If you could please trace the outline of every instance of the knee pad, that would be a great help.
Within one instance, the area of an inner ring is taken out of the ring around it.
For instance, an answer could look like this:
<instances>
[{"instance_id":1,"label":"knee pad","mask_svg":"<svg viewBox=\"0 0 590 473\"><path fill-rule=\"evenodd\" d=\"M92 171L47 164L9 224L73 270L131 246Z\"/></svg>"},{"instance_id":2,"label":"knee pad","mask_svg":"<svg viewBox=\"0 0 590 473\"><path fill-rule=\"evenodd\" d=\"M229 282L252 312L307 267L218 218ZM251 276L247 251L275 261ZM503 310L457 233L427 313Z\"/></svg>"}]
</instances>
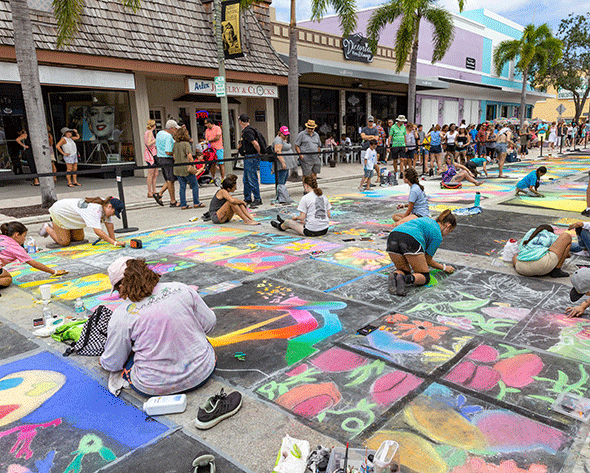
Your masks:
<instances>
[{"instance_id":1,"label":"knee pad","mask_svg":"<svg viewBox=\"0 0 590 473\"><path fill-rule=\"evenodd\" d=\"M425 278L425 283L423 284L427 285L430 281L431 277L429 272L423 272L419 274L422 274Z\"/></svg>"}]
</instances>

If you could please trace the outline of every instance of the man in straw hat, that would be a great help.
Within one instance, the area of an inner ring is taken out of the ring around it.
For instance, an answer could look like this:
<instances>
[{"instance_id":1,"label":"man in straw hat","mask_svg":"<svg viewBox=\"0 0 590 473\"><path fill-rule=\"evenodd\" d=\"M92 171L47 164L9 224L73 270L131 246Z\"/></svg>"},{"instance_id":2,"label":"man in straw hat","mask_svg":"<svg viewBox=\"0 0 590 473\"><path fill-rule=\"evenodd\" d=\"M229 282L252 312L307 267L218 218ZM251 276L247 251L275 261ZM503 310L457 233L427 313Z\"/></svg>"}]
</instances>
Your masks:
<instances>
[{"instance_id":1,"label":"man in straw hat","mask_svg":"<svg viewBox=\"0 0 590 473\"><path fill-rule=\"evenodd\" d=\"M303 176L311 175L314 179L321 172L321 157L320 153L321 149L321 143L319 135L315 130L317 126L314 120L309 119L305 124L306 130L301 131L298 135L295 142L295 148L299 156Z\"/></svg>"}]
</instances>

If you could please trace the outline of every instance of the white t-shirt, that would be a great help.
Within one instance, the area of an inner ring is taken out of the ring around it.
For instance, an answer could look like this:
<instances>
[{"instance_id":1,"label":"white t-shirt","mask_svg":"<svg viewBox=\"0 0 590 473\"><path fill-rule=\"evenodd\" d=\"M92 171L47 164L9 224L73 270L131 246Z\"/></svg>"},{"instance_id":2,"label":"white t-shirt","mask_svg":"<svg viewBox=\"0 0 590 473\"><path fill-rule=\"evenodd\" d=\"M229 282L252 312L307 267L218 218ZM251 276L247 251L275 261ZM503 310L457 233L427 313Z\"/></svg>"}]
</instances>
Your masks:
<instances>
[{"instance_id":1,"label":"white t-shirt","mask_svg":"<svg viewBox=\"0 0 590 473\"><path fill-rule=\"evenodd\" d=\"M458 133L456 130L454 133L452 133L448 132L446 136L447 138L447 144L454 144Z\"/></svg>"},{"instance_id":2,"label":"white t-shirt","mask_svg":"<svg viewBox=\"0 0 590 473\"><path fill-rule=\"evenodd\" d=\"M103 215L103 209L100 204L88 203L83 199L72 199L62 199L53 204L49 210L52 219L58 226L67 230L71 230L82 229L86 227L95 228L101 228L101 222ZM111 223L111 218L103 220L108 223Z\"/></svg>"},{"instance_id":3,"label":"white t-shirt","mask_svg":"<svg viewBox=\"0 0 590 473\"><path fill-rule=\"evenodd\" d=\"M372 150L371 148L367 148L363 162L364 166L364 169L369 170L373 170L375 165L377 161L377 155L376 150Z\"/></svg>"},{"instance_id":4,"label":"white t-shirt","mask_svg":"<svg viewBox=\"0 0 590 473\"><path fill-rule=\"evenodd\" d=\"M321 231L329 227L329 221L328 212L331 208L331 205L325 195L318 196L312 191L304 195L299 204L298 211L302 212L306 214L306 219L304 227L313 232Z\"/></svg>"}]
</instances>

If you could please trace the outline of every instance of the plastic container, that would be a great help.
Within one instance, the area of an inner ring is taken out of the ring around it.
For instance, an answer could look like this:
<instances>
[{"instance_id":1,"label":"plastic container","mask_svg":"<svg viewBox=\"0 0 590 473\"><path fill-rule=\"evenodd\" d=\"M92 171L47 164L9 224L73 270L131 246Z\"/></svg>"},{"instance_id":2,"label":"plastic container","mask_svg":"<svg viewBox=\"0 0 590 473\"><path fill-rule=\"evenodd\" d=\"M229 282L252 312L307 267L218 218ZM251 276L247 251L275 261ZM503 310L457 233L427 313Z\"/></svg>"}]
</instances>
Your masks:
<instances>
[{"instance_id":1,"label":"plastic container","mask_svg":"<svg viewBox=\"0 0 590 473\"><path fill-rule=\"evenodd\" d=\"M49 301L44 299L43 304L42 314L44 327L47 323L49 320L50 322L53 317L53 315L50 308L49 307Z\"/></svg>"},{"instance_id":2,"label":"plastic container","mask_svg":"<svg viewBox=\"0 0 590 473\"><path fill-rule=\"evenodd\" d=\"M475 195L475 200L474 205L475 207L479 207L481 202L481 196L480 192L476 192Z\"/></svg>"},{"instance_id":3,"label":"plastic container","mask_svg":"<svg viewBox=\"0 0 590 473\"><path fill-rule=\"evenodd\" d=\"M187 399L186 394L177 394L179 395L174 395L154 397L151 398L143 404L143 410L149 415L161 415L184 412L187 406Z\"/></svg>"},{"instance_id":4,"label":"plastic container","mask_svg":"<svg viewBox=\"0 0 590 473\"><path fill-rule=\"evenodd\" d=\"M82 300L79 296L76 300L74 307L75 312L78 317L85 317L86 315L86 309Z\"/></svg>"},{"instance_id":5,"label":"plastic container","mask_svg":"<svg viewBox=\"0 0 590 473\"><path fill-rule=\"evenodd\" d=\"M373 461L374 465L374 473L391 473L399 471L399 456L398 454L399 444L392 440L385 440L380 446L376 453Z\"/></svg>"},{"instance_id":6,"label":"plastic container","mask_svg":"<svg viewBox=\"0 0 590 473\"><path fill-rule=\"evenodd\" d=\"M260 161L260 182L263 184L275 184L275 176L272 172L273 163L268 161Z\"/></svg>"},{"instance_id":7,"label":"plastic container","mask_svg":"<svg viewBox=\"0 0 590 473\"><path fill-rule=\"evenodd\" d=\"M26 249L27 253L32 254L36 253L36 247L35 240L30 236L25 240L24 247Z\"/></svg>"},{"instance_id":8,"label":"plastic container","mask_svg":"<svg viewBox=\"0 0 590 473\"><path fill-rule=\"evenodd\" d=\"M327 468L325 473L332 473L336 470L344 467L344 459L346 448L344 447L334 447L332 450ZM375 454L375 450L366 450L363 448L349 448L348 459L348 465L353 467L360 471L361 465L364 461L366 452L367 455L371 454Z\"/></svg>"}]
</instances>

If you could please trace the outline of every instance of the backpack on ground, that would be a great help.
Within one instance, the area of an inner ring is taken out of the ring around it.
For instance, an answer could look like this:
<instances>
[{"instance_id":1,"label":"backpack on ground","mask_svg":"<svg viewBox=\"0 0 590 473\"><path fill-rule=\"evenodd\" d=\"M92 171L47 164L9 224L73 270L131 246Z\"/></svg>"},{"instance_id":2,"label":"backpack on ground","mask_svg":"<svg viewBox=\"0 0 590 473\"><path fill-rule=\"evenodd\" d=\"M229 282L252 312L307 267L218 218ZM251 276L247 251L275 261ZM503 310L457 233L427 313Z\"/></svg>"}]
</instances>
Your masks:
<instances>
[{"instance_id":1,"label":"backpack on ground","mask_svg":"<svg viewBox=\"0 0 590 473\"><path fill-rule=\"evenodd\" d=\"M396 180L396 174L392 172L389 172L387 175L387 181L389 185L394 185L394 184Z\"/></svg>"},{"instance_id":2,"label":"backpack on ground","mask_svg":"<svg viewBox=\"0 0 590 473\"><path fill-rule=\"evenodd\" d=\"M73 353L85 356L99 356L103 354L106 343L108 324L112 315L112 311L103 305L99 305L85 323L79 339L72 347L67 349L63 356L68 356Z\"/></svg>"},{"instance_id":3,"label":"backpack on ground","mask_svg":"<svg viewBox=\"0 0 590 473\"><path fill-rule=\"evenodd\" d=\"M462 183L460 182L443 182L441 181L440 187L443 189L458 189L462 188Z\"/></svg>"}]
</instances>

